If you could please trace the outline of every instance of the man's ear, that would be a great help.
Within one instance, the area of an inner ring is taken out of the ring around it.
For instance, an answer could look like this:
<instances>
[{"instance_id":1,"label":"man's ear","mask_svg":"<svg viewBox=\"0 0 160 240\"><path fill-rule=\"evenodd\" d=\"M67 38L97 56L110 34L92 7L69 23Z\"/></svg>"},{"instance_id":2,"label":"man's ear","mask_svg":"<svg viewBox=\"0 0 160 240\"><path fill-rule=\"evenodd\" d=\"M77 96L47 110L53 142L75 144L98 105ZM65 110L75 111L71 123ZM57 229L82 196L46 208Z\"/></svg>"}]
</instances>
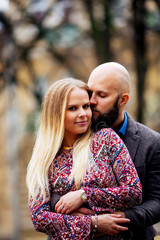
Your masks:
<instances>
[{"instance_id":1,"label":"man's ear","mask_svg":"<svg viewBox=\"0 0 160 240\"><path fill-rule=\"evenodd\" d=\"M119 101L119 105L120 107L124 107L127 103L129 99L129 94L127 93L123 93L120 97Z\"/></svg>"}]
</instances>

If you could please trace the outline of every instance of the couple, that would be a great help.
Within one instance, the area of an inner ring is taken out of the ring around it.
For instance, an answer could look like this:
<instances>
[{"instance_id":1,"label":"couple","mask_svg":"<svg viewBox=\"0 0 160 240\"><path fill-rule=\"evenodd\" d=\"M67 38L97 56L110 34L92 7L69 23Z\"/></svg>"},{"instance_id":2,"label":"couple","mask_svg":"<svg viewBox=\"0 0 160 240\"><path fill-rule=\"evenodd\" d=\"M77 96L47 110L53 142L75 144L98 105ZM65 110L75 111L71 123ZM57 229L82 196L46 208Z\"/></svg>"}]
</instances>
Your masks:
<instances>
[{"instance_id":1,"label":"couple","mask_svg":"<svg viewBox=\"0 0 160 240\"><path fill-rule=\"evenodd\" d=\"M84 83L70 79L62 80L58 81L51 86L44 100L40 130L37 139L31 160L28 168L27 179L29 190L31 216L36 229L46 233L53 239L88 239L92 236L95 239L124 239L122 232L128 229L123 223L127 223L133 234L133 239L153 239L154 235L152 228L148 228L144 231L139 233L140 238L136 237L137 224L142 229L154 223L159 220L159 187L155 185L159 175L159 134L152 131L146 128L143 134L144 127L134 122L126 112L124 114L124 108L129 98L129 94L130 86L128 73L125 68L116 63L106 63L96 68L91 74L88 85L93 90L92 94ZM142 182L143 192L143 202L140 206L136 206L141 202L141 186L136 172L126 148L122 141L112 129L106 129L98 130L107 126L106 122L108 118L112 126L123 138L126 143L129 138L128 145L132 151L130 153L133 158ZM57 203L55 207L55 212L50 212L50 198L51 194L58 193L64 196ZM94 211L95 215L83 215L77 212L84 202L87 202L90 208ZM97 132L93 134L90 130L91 111L89 103L89 96L93 109L93 127ZM137 135L129 136L128 130L131 129L131 123ZM151 141L156 140L154 144L146 140L145 132ZM103 235L101 236L94 235L95 229ZM150 233L149 238L144 236L147 231ZM99 120L100 113L104 113L108 111L108 114L103 114ZM131 219L131 223L125 216ZM117 215L113 214L116 210ZM153 163L150 161L153 157Z\"/></svg>"}]
</instances>

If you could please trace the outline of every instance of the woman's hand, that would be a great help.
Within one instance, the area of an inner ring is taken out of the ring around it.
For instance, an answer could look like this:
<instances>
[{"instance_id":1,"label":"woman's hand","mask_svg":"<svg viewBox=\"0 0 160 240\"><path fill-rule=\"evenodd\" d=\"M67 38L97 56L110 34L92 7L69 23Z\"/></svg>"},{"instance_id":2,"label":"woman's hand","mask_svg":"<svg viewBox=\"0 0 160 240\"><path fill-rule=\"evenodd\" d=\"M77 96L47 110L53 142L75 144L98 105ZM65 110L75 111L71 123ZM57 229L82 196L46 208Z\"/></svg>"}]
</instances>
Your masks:
<instances>
[{"instance_id":1,"label":"woman's hand","mask_svg":"<svg viewBox=\"0 0 160 240\"><path fill-rule=\"evenodd\" d=\"M102 233L110 235L114 235L119 233L121 231L126 231L129 229L126 227L122 226L122 224L130 222L130 220L126 218L121 218L121 215L115 214L100 214L102 215L98 215L98 222L97 221L95 217L96 216L92 216L91 218L92 222L92 229L98 223L98 225L97 230Z\"/></svg>"},{"instance_id":2,"label":"woman's hand","mask_svg":"<svg viewBox=\"0 0 160 240\"><path fill-rule=\"evenodd\" d=\"M83 190L78 190L76 191L68 192L67 194L63 195L60 199L56 204L55 206L55 210L57 213L68 214L69 214L80 207L83 203L83 199L82 201L81 196Z\"/></svg>"}]
</instances>

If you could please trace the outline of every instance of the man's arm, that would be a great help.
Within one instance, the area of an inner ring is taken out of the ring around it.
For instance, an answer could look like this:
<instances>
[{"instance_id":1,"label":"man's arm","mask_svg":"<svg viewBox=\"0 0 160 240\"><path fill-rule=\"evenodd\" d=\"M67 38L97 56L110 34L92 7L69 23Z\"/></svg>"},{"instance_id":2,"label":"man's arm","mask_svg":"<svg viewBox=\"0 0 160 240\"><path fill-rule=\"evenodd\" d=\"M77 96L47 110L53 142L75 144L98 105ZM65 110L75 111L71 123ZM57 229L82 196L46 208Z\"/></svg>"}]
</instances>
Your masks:
<instances>
[{"instance_id":1,"label":"man's arm","mask_svg":"<svg viewBox=\"0 0 160 240\"><path fill-rule=\"evenodd\" d=\"M158 148L151 161L146 168L144 191L143 197L144 196L142 204L138 206L135 206L125 210L123 214L121 213L123 218L125 213L125 217L129 218L131 221L129 224L129 228L132 230L140 228L145 228L159 222L160 220L160 152L159 147ZM157 141L157 146L158 146L160 145L158 142L160 141Z\"/></svg>"},{"instance_id":2,"label":"man's arm","mask_svg":"<svg viewBox=\"0 0 160 240\"><path fill-rule=\"evenodd\" d=\"M125 213L125 217L129 218L131 221L128 226L132 230L140 228L145 228L154 224L160 221L160 201L156 199L152 200L149 200L138 206L125 210L124 215Z\"/></svg>"}]
</instances>

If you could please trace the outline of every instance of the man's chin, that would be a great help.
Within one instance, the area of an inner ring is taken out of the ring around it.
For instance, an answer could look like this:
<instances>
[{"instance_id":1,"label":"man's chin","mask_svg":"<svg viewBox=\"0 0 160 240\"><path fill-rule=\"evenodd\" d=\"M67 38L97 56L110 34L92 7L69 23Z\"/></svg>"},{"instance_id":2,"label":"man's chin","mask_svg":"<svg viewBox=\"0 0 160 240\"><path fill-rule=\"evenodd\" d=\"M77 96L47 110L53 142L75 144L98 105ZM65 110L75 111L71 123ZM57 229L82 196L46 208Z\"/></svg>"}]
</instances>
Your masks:
<instances>
[{"instance_id":1,"label":"man's chin","mask_svg":"<svg viewBox=\"0 0 160 240\"><path fill-rule=\"evenodd\" d=\"M97 111L92 111L92 115L93 119L97 119L100 115L101 114Z\"/></svg>"},{"instance_id":2,"label":"man's chin","mask_svg":"<svg viewBox=\"0 0 160 240\"><path fill-rule=\"evenodd\" d=\"M115 122L117 119L119 115L119 107L118 105L119 95L118 95L116 100L113 106L109 111L105 113L101 113L97 111L95 109L91 109L93 110L92 124L91 127L93 131L97 131L103 128L108 128L112 127Z\"/></svg>"}]
</instances>

